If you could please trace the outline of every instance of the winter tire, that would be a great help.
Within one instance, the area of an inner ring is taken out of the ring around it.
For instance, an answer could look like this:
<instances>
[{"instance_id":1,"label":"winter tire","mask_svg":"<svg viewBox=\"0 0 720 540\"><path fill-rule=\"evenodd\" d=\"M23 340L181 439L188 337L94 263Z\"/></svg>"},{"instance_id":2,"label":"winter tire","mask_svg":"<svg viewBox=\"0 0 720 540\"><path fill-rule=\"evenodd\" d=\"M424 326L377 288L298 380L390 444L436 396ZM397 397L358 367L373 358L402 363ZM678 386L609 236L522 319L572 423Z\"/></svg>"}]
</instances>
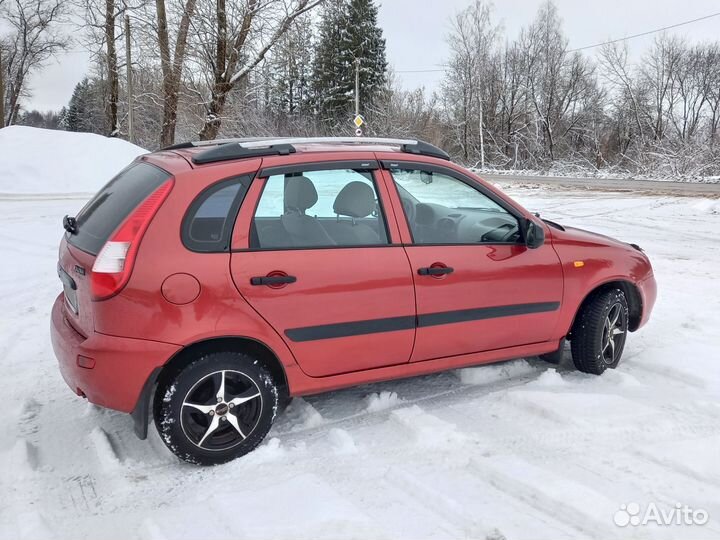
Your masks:
<instances>
[{"instance_id":1,"label":"winter tire","mask_svg":"<svg viewBox=\"0 0 720 540\"><path fill-rule=\"evenodd\" d=\"M572 330L571 350L574 364L579 371L599 375L609 368L615 368L620 360L624 347L628 330L628 306L624 293L618 289L614 289L597 294L584 304L578 314Z\"/></svg>"},{"instance_id":2,"label":"winter tire","mask_svg":"<svg viewBox=\"0 0 720 540\"><path fill-rule=\"evenodd\" d=\"M252 451L264 438L271 427L278 410L278 389L270 374L260 362L248 355L235 352L221 352L205 355L192 362L158 389L155 421L157 429L168 448L182 460L196 464L209 465L224 463Z\"/></svg>"}]
</instances>

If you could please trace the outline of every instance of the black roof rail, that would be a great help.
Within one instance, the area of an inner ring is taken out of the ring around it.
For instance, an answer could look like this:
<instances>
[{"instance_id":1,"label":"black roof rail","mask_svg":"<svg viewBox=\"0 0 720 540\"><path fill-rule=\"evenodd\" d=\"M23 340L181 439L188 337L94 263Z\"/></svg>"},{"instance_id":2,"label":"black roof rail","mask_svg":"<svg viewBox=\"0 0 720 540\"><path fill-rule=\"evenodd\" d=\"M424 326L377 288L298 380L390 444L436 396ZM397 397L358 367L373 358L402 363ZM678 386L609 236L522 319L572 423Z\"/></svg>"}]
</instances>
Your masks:
<instances>
[{"instance_id":1,"label":"black roof rail","mask_svg":"<svg viewBox=\"0 0 720 540\"><path fill-rule=\"evenodd\" d=\"M296 152L295 148L289 144L275 144L263 147L252 148L248 148L237 143L227 143L212 147L207 150L203 151L192 157L193 164L203 164L231 160L246 158L276 155L288 155Z\"/></svg>"},{"instance_id":2,"label":"black roof rail","mask_svg":"<svg viewBox=\"0 0 720 540\"><path fill-rule=\"evenodd\" d=\"M180 143L163 149L170 150L209 147L191 158L195 164L201 164L245 158L278 155L286 155L296 152L295 145L343 145L347 146L364 145L371 145L398 146L402 152L417 155L422 155L450 160L448 153L433 145L423 141L411 139L378 138L364 137L286 137L274 138L267 137L263 138L244 138Z\"/></svg>"},{"instance_id":3,"label":"black roof rail","mask_svg":"<svg viewBox=\"0 0 720 540\"><path fill-rule=\"evenodd\" d=\"M189 141L186 142L174 144L160 149L159 151L165 151L182 149L191 148L195 146L193 142Z\"/></svg>"},{"instance_id":4,"label":"black roof rail","mask_svg":"<svg viewBox=\"0 0 720 540\"><path fill-rule=\"evenodd\" d=\"M441 159L450 160L449 154L443 150L429 143L419 140L412 144L406 143L401 146L401 151L407 153L436 157Z\"/></svg>"}]
</instances>

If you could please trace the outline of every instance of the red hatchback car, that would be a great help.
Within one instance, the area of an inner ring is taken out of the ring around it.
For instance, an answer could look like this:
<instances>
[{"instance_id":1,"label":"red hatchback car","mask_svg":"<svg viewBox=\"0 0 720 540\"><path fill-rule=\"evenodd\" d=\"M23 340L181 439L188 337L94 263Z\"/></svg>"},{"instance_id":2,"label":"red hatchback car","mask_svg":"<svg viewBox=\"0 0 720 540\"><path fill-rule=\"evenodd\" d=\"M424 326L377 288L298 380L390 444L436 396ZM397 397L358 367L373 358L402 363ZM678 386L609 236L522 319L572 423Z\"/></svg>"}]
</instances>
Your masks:
<instances>
[{"instance_id":1,"label":"red hatchback car","mask_svg":"<svg viewBox=\"0 0 720 540\"><path fill-rule=\"evenodd\" d=\"M200 464L219 464L251 451L260 443L289 398L348 386L536 355L557 363L568 338L576 369L597 375L619 363L627 335L647 322L655 300L656 286L650 262L638 246L539 219L482 179L449 161L445 151L412 139L321 139L245 139L183 144L142 156L109 182L76 216L64 218L66 232L60 244L58 272L64 287L52 310L52 343L65 381L78 394L99 405L133 414L137 434L145 439L151 414L166 445L181 459Z\"/></svg>"}]
</instances>

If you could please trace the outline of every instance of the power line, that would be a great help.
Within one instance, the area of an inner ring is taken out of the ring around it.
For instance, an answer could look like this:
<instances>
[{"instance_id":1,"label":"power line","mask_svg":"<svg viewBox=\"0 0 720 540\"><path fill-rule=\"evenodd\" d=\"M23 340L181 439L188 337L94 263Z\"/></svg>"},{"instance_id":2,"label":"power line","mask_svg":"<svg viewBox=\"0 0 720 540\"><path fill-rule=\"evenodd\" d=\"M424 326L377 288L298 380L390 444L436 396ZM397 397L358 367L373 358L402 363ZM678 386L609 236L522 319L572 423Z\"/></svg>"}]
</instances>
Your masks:
<instances>
[{"instance_id":1,"label":"power line","mask_svg":"<svg viewBox=\"0 0 720 540\"><path fill-rule=\"evenodd\" d=\"M644 36L693 23L715 17L720 15L720 11L709 15L671 25L648 31L617 39L595 44L568 50L567 52L574 52L599 47L604 45L611 44Z\"/></svg>"},{"instance_id":2,"label":"power line","mask_svg":"<svg viewBox=\"0 0 720 540\"><path fill-rule=\"evenodd\" d=\"M443 68L441 69L429 69L407 70L394 70L394 73L422 73L439 72L443 72L447 70Z\"/></svg>"},{"instance_id":3,"label":"power line","mask_svg":"<svg viewBox=\"0 0 720 540\"><path fill-rule=\"evenodd\" d=\"M574 52L599 47L605 45L624 41L664 31L704 20L715 17L720 16L720 12L716 12L705 16L682 22L670 25L652 30L620 38L604 42L568 50L567 52ZM444 67L439 69L426 69L404 70L394 70L394 73L424 73L443 72L447 70Z\"/></svg>"}]
</instances>

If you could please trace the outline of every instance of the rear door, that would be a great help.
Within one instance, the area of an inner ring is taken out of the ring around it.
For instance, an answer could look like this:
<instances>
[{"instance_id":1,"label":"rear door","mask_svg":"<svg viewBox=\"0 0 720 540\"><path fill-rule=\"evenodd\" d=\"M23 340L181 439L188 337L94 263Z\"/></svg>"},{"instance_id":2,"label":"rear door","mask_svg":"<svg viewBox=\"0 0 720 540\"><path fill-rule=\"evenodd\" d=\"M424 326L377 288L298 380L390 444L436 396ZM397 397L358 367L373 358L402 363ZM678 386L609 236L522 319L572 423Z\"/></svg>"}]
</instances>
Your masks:
<instances>
[{"instance_id":1,"label":"rear door","mask_svg":"<svg viewBox=\"0 0 720 540\"><path fill-rule=\"evenodd\" d=\"M157 167L145 162L136 162L127 167L100 190L83 208L76 216L75 232L67 231L60 245L58 273L63 285L66 302L66 311L69 319L77 329L86 335L94 330L90 284L90 274L97 255L112 234L138 205L168 179L172 175Z\"/></svg>"},{"instance_id":2,"label":"rear door","mask_svg":"<svg viewBox=\"0 0 720 540\"><path fill-rule=\"evenodd\" d=\"M253 182L238 217L231 261L232 276L237 288L259 314L273 326L289 346L302 370L310 376L320 377L409 362L415 333L415 303L413 282L407 257L399 241L396 222L386 215L382 201L387 196L379 188L376 176L377 163L365 161L294 166L263 171Z\"/></svg>"},{"instance_id":3,"label":"rear door","mask_svg":"<svg viewBox=\"0 0 720 540\"><path fill-rule=\"evenodd\" d=\"M408 241L406 249L412 268L416 287L418 328L411 362L544 342L550 339L558 318L563 284L561 264L550 242L536 249L530 249L524 244L519 225L522 216L473 180L451 169L437 165L392 163L384 174L390 186L394 186L406 218Z\"/></svg>"}]
</instances>

